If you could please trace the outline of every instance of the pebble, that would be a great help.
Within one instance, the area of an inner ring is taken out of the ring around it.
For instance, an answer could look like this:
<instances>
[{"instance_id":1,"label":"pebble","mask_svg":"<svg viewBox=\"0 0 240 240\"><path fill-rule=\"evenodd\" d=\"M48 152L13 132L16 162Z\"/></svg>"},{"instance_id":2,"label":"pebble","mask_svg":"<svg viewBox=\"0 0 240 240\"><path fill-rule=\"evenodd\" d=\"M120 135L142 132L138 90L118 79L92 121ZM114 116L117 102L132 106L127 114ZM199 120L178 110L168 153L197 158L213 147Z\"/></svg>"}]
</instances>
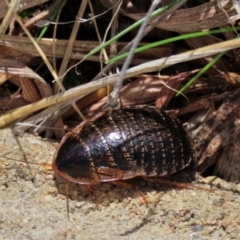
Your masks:
<instances>
[{"instance_id":1,"label":"pebble","mask_svg":"<svg viewBox=\"0 0 240 240\"><path fill-rule=\"evenodd\" d=\"M189 221L191 219L191 215L192 214L188 213L184 216L184 221Z\"/></svg>"},{"instance_id":2,"label":"pebble","mask_svg":"<svg viewBox=\"0 0 240 240\"><path fill-rule=\"evenodd\" d=\"M75 206L78 208L80 208L86 203L82 202L76 202Z\"/></svg>"},{"instance_id":3,"label":"pebble","mask_svg":"<svg viewBox=\"0 0 240 240\"><path fill-rule=\"evenodd\" d=\"M239 226L240 224L240 216L238 216L235 220L235 221Z\"/></svg>"},{"instance_id":4,"label":"pebble","mask_svg":"<svg viewBox=\"0 0 240 240\"><path fill-rule=\"evenodd\" d=\"M56 188L49 185L47 185L47 187L45 189L46 194L52 194L56 192Z\"/></svg>"},{"instance_id":5,"label":"pebble","mask_svg":"<svg viewBox=\"0 0 240 240\"><path fill-rule=\"evenodd\" d=\"M221 222L222 227L225 229L232 223L232 221L230 217L225 217Z\"/></svg>"},{"instance_id":6,"label":"pebble","mask_svg":"<svg viewBox=\"0 0 240 240\"><path fill-rule=\"evenodd\" d=\"M111 203L110 203L109 207L111 208L109 209L113 209L112 210L116 208L117 206L117 204L113 202Z\"/></svg>"},{"instance_id":7,"label":"pebble","mask_svg":"<svg viewBox=\"0 0 240 240\"><path fill-rule=\"evenodd\" d=\"M199 232L203 231L204 227L203 225L194 225L196 226L192 226L192 231L195 232Z\"/></svg>"},{"instance_id":8,"label":"pebble","mask_svg":"<svg viewBox=\"0 0 240 240\"><path fill-rule=\"evenodd\" d=\"M62 194L57 194L57 197L62 200L65 200L66 198L66 196Z\"/></svg>"},{"instance_id":9,"label":"pebble","mask_svg":"<svg viewBox=\"0 0 240 240\"><path fill-rule=\"evenodd\" d=\"M224 201L225 200L219 199L214 199L213 201L213 205L219 207L221 207L223 205Z\"/></svg>"},{"instance_id":10,"label":"pebble","mask_svg":"<svg viewBox=\"0 0 240 240\"><path fill-rule=\"evenodd\" d=\"M222 209L228 209L229 207L230 206L226 203L223 203L222 205Z\"/></svg>"}]
</instances>

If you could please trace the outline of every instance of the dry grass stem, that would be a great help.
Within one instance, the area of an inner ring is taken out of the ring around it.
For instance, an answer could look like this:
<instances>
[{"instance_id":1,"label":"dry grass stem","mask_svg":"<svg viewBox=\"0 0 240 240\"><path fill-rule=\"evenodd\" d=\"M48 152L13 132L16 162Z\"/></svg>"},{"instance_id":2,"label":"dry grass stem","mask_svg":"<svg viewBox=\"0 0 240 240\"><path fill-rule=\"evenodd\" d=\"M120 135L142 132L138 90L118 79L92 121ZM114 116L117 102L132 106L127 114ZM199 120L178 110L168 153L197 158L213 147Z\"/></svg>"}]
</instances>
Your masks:
<instances>
[{"instance_id":1,"label":"dry grass stem","mask_svg":"<svg viewBox=\"0 0 240 240\"><path fill-rule=\"evenodd\" d=\"M80 99L90 93L98 89L106 86L110 84L114 84L119 74L114 74L114 75L107 77L101 79L93 82L88 83L51 97L43 99L40 101L18 109L14 110L7 114L3 114L0 118L0 128L14 121L31 113L31 112L39 110L57 103L62 102L67 100L76 98ZM158 71L162 69L175 64L205 57L213 55L223 51L225 51L240 47L240 39L236 39L232 40L229 40L222 43L218 43L205 47L193 50L180 54L148 62L131 68L126 72L125 79L136 76L143 73Z\"/></svg>"}]
</instances>

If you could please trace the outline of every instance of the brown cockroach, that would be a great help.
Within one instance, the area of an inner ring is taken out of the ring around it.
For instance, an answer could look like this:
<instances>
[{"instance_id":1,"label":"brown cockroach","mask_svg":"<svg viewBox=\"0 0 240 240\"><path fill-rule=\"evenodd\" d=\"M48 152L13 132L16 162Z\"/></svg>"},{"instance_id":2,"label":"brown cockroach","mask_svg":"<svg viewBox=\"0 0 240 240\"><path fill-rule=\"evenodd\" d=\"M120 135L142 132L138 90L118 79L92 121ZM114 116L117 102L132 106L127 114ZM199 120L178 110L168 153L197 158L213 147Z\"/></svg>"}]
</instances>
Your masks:
<instances>
[{"instance_id":1,"label":"brown cockroach","mask_svg":"<svg viewBox=\"0 0 240 240\"><path fill-rule=\"evenodd\" d=\"M92 118L84 121L72 131L67 133L60 143L54 156L53 165L54 172L66 180L72 182L85 185L95 185L104 182L111 182L125 180L140 176L145 178L160 177L176 173L188 166L192 158L192 148L187 134L178 119L156 108L147 106L140 106L108 111L104 111Z\"/></svg>"}]
</instances>

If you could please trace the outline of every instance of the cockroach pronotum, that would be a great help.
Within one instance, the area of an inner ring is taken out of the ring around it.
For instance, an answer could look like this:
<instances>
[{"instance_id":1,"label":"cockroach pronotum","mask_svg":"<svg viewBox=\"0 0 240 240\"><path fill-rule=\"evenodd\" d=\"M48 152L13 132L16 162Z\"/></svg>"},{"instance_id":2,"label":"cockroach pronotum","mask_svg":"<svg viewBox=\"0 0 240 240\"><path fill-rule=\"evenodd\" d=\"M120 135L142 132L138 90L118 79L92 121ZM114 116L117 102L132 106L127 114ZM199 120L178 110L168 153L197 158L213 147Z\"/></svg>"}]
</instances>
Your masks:
<instances>
[{"instance_id":1,"label":"cockroach pronotum","mask_svg":"<svg viewBox=\"0 0 240 240\"><path fill-rule=\"evenodd\" d=\"M61 142L54 156L53 165L54 172L68 181L85 185L95 185L104 182L108 182L119 181L134 178L138 176L147 177L159 177L173 174L185 168L190 162L192 158L191 144L185 131L178 119L154 107L139 106L109 111L105 111L97 115L91 119L85 120L72 131L67 133Z\"/></svg>"}]
</instances>

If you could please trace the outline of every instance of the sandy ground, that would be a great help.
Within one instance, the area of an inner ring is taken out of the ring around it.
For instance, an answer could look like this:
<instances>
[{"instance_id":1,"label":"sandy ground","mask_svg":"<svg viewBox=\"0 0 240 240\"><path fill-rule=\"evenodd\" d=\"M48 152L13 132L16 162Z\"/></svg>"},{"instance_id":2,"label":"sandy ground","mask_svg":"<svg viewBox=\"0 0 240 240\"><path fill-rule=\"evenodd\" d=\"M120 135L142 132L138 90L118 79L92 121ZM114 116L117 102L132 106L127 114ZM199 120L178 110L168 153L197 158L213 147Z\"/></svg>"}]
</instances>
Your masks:
<instances>
[{"instance_id":1,"label":"sandy ground","mask_svg":"<svg viewBox=\"0 0 240 240\"><path fill-rule=\"evenodd\" d=\"M0 173L0 239L15 239L19 240L26 239L42 240L53 239L127 239L185 239L240 239L240 200L239 196L240 188L239 184L228 183L212 176L201 180L209 183L200 185L194 182L194 185L203 187L205 190L194 188L175 189L160 183L151 183L138 179L133 182L141 190L123 188L108 184L103 184L95 188L92 194L85 186L70 185L70 217L68 221L65 197L65 185L63 181L54 177L52 171L46 171L41 165L27 164L4 158L23 159L23 151L29 162L46 163L51 163L55 148L53 144L46 140L26 134L18 139L24 151L21 150L10 129L0 130ZM206 189L216 189L212 192Z\"/></svg>"}]
</instances>

